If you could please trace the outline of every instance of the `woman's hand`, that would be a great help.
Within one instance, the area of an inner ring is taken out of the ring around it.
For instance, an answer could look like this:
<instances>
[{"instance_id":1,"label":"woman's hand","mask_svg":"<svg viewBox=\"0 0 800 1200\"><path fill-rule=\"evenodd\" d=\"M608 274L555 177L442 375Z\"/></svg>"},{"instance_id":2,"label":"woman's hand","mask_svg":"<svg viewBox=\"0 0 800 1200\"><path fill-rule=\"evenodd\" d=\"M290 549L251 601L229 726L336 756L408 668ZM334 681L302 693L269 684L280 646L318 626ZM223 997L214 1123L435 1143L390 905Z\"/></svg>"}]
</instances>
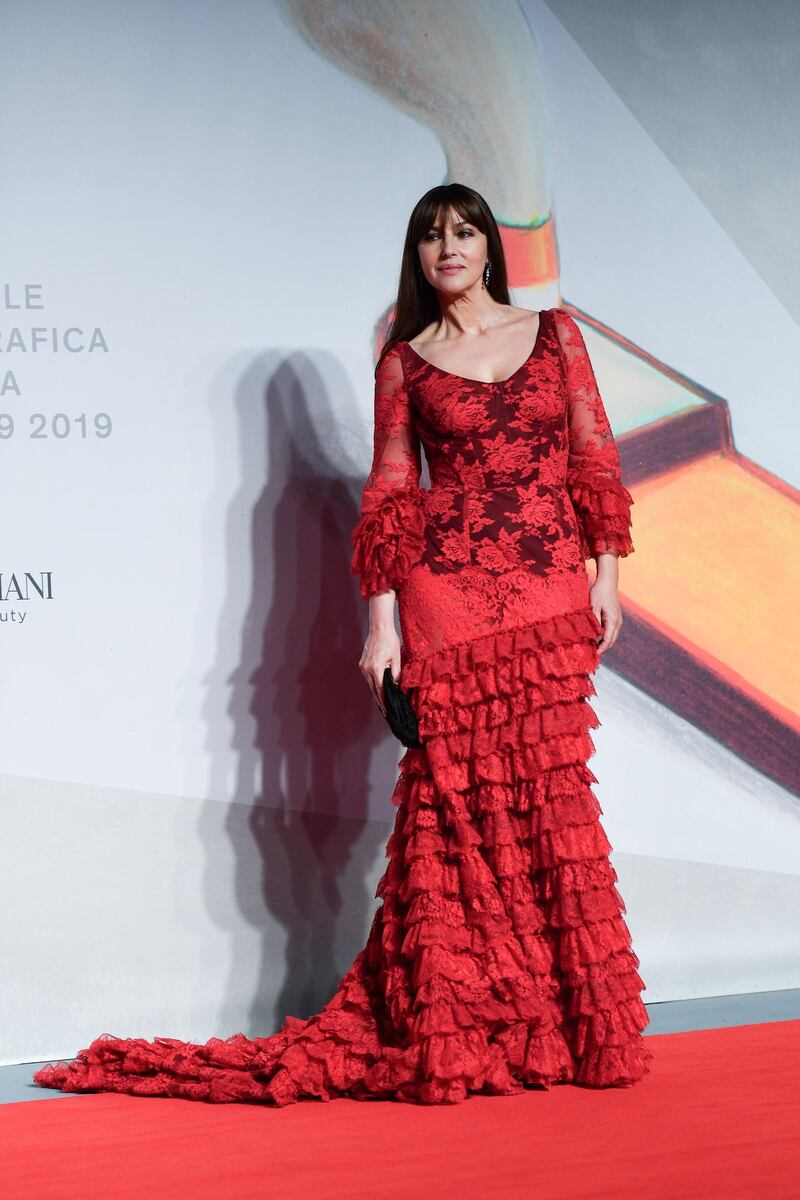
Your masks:
<instances>
[{"instance_id":1,"label":"woman's hand","mask_svg":"<svg viewBox=\"0 0 800 1200\"><path fill-rule=\"evenodd\" d=\"M394 624L394 591L374 595L369 599L370 628L358 666L366 681L383 716L386 716L383 692L383 675L386 667L390 665L393 679L399 681L401 665L401 643Z\"/></svg>"},{"instance_id":2,"label":"woman's hand","mask_svg":"<svg viewBox=\"0 0 800 1200\"><path fill-rule=\"evenodd\" d=\"M602 655L615 644L623 623L623 618L618 595L618 578L619 572L617 555L604 553L597 556L597 576L590 589L590 601L592 609L603 628L604 635L598 646L598 652Z\"/></svg>"}]
</instances>

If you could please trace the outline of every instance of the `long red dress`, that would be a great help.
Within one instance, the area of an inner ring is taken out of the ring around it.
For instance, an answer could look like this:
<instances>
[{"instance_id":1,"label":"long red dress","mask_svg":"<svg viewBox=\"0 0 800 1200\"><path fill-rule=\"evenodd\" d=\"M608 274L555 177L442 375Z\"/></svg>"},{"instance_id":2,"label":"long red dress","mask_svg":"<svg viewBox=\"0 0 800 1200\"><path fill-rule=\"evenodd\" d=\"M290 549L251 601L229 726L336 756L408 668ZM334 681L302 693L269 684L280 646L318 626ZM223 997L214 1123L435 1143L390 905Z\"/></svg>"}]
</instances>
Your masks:
<instances>
[{"instance_id":1,"label":"long red dress","mask_svg":"<svg viewBox=\"0 0 800 1200\"><path fill-rule=\"evenodd\" d=\"M198 1045L160 1036L153 1041L102 1035L72 1061L44 1067L33 1076L38 1084L75 1091L102 1090L226 1102L262 1101L283 1105L305 1098L389 1098L420 1103L458 1103L473 1091L506 1095L561 1083L600 1087L630 1085L647 1073L651 1056L641 1032L649 1024L634 953L587 760L595 748L589 731L600 724L589 703L602 629L590 606L585 559L600 552L631 554L630 495L621 483L618 454L580 329L565 309L543 310L535 345L525 362L501 384L469 380L431 365L403 341L386 354L376 373L374 458L353 537L353 565L363 598L392 587L397 593L403 643L401 680L418 714L423 747L405 751L392 801L397 810L369 939L321 1012L306 1020L288 1016L278 1033L254 1040L239 1034ZM432 486L421 490L421 445L425 450Z\"/></svg>"}]
</instances>

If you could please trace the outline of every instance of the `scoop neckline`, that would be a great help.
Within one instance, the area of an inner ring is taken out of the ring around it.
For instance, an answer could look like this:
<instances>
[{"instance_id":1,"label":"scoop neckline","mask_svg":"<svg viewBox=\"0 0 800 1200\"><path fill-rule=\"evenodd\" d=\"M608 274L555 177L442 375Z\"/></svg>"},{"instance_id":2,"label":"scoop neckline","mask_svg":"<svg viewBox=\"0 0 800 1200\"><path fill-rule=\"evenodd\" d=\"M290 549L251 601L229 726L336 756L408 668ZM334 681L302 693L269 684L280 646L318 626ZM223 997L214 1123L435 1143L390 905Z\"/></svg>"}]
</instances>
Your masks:
<instances>
[{"instance_id":1,"label":"scoop neckline","mask_svg":"<svg viewBox=\"0 0 800 1200\"><path fill-rule=\"evenodd\" d=\"M486 386L501 386L509 383L519 375L528 364L535 353L538 347L542 332L544 313L549 310L540 310L536 337L533 346L525 359L515 371L505 379L494 381L479 380L457 374L446 370L432 363L419 354L407 340L403 343L420 362L429 368L443 375L465 382Z\"/></svg>"}]
</instances>

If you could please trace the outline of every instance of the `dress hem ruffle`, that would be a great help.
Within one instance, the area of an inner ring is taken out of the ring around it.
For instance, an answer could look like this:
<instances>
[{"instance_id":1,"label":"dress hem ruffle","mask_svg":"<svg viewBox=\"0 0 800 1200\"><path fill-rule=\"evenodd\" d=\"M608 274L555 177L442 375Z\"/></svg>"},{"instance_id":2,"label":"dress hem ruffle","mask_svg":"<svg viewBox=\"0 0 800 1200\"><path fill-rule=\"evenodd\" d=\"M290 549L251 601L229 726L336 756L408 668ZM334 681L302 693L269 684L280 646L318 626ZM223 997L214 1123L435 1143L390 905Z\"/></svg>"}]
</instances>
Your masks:
<instances>
[{"instance_id":1,"label":"dress hem ruffle","mask_svg":"<svg viewBox=\"0 0 800 1200\"><path fill-rule=\"evenodd\" d=\"M396 814L369 939L323 1010L310 1018L287 1017L278 1034L253 1040L240 1033L198 1045L168 1038L126 1039L104 1033L73 1061L44 1067L33 1076L36 1084L71 1091L112 1091L222 1102L255 1101L283 1106L303 1099L391 1099L424 1104L458 1104L474 1093L505 1095L567 1083L591 1087L629 1086L648 1072L651 1055L641 1034L648 1021L623 903L586 760L594 749L589 731L600 723L589 705L600 625L589 608L484 636L403 664L404 681L416 703L425 746L406 750L392 799Z\"/></svg>"}]
</instances>

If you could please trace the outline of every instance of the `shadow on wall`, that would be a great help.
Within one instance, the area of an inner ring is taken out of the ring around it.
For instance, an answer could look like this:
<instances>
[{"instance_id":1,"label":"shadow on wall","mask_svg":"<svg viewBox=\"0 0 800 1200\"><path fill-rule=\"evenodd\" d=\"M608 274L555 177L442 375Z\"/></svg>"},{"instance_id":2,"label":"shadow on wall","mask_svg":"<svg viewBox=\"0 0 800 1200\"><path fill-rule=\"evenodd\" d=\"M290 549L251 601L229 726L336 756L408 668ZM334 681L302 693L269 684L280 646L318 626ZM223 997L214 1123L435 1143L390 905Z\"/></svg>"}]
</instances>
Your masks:
<instances>
[{"instance_id":1,"label":"shadow on wall","mask_svg":"<svg viewBox=\"0 0 800 1200\"><path fill-rule=\"evenodd\" d=\"M210 913L232 933L227 1012L221 1014L222 1027L232 1034L233 1011L242 1012L242 988L253 988L250 1037L275 1033L286 1014L307 1017L323 1008L363 944L376 901L367 879L388 833L383 823L369 820L369 777L373 748L382 744L395 766L400 758L357 666L366 633L366 608L350 573L351 531L357 522L360 491L341 471L354 455L346 453L348 423L342 419L355 405L331 401L331 395L346 396L351 389L338 364L296 354L274 365L269 355L258 359L240 376L236 389L241 468L238 494L229 500L225 540L227 597L222 609L219 643L229 648L228 614L245 611L237 667L228 677L220 670L207 679L205 712L212 769L208 795L228 800L226 824L234 864L220 854L218 798L205 805L200 830L207 847L205 893ZM230 389L214 390L212 405L219 430L230 428ZM252 943L238 913L261 934L261 962L254 968ZM250 566L250 596L241 596L243 564ZM236 766L233 780L226 774L232 745ZM386 798L386 821L395 813Z\"/></svg>"}]
</instances>

